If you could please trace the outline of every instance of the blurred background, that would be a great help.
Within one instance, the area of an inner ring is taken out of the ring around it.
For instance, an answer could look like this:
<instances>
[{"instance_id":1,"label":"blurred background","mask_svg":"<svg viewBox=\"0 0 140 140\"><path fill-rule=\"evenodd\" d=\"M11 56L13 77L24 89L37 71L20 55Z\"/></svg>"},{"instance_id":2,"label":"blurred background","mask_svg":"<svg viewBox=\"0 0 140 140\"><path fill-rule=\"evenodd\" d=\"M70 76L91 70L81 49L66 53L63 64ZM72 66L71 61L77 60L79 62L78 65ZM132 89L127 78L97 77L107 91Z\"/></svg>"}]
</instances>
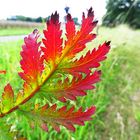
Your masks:
<instances>
[{"instance_id":1,"label":"blurred background","mask_svg":"<svg viewBox=\"0 0 140 140\"><path fill-rule=\"evenodd\" d=\"M70 132L63 127L60 133L55 132L50 126L48 134L38 127L31 129L26 118L22 118L21 123L18 114L11 113L14 115L6 118L14 123L12 129L16 132L20 131L16 137L25 137L29 140L140 140L140 0L63 0L50 0L52 1L44 0L10 0L1 0L0 3L0 69L5 69L7 72L6 76L1 75L0 78L2 82L0 88L0 95L3 91L4 86L8 82L10 82L16 92L21 88L22 82L17 73L20 69L20 64L19 66L21 48L24 36L30 33L36 28L38 28L41 34L46 25L44 24L50 17L51 13L58 11L62 25L62 30L64 27L66 13L71 13L77 27L80 28L81 22L82 12L86 13L88 8L93 7L95 14L95 20L99 20L99 23L93 32L97 33L97 38L93 42L89 44L85 51L97 46L105 41L111 41L112 48L106 61L102 63L101 69L103 74L101 82L97 84L96 89L92 91L89 91L87 97L80 97L76 103L70 102L76 106L84 106L85 108L92 105L96 105L97 109L92 121L85 123L85 126L76 126L77 129L75 133ZM4 129L0 126L0 132ZM4 140L2 136L0 136L0 140Z\"/></svg>"}]
</instances>

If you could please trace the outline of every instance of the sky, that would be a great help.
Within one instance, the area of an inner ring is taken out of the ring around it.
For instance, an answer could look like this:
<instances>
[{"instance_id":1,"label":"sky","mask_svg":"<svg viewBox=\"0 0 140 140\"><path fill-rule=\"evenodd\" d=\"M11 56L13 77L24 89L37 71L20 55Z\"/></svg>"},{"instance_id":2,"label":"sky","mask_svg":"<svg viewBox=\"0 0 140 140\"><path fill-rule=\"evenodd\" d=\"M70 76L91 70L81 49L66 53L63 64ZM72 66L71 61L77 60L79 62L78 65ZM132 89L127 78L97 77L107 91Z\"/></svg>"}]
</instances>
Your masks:
<instances>
[{"instance_id":1,"label":"sky","mask_svg":"<svg viewBox=\"0 0 140 140\"><path fill-rule=\"evenodd\" d=\"M95 12L96 18L96 19L100 20L105 13L106 11L105 7L106 3L106 0L0 0L0 19L5 19L8 17L16 15L21 15L31 17L40 17L38 16L46 17L50 15L52 13L57 10L61 16L60 15L60 20L63 20L64 15L65 17L65 13L64 9L66 6L70 7L70 13L71 13L73 17L78 17L80 21L81 20L81 16L83 11L86 12L86 10L90 8L92 6Z\"/></svg>"}]
</instances>

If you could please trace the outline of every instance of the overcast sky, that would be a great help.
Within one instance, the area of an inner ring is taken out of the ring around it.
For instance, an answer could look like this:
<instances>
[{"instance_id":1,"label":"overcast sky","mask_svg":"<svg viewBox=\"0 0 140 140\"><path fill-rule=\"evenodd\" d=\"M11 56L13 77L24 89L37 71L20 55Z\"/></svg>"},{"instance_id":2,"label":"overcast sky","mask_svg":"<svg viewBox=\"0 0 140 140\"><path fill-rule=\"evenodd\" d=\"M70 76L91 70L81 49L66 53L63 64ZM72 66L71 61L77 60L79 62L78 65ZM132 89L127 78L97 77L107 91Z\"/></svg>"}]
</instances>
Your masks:
<instances>
[{"instance_id":1,"label":"overcast sky","mask_svg":"<svg viewBox=\"0 0 140 140\"><path fill-rule=\"evenodd\" d=\"M106 0L0 0L0 19L5 19L8 17L16 15L22 15L32 17L40 17L38 16L46 17L50 15L53 12L57 10L60 13L61 17L60 16L61 20L62 20L65 14L64 8L67 6L71 7L70 8L70 12L73 16L74 17L78 17L80 20L83 11L85 11L92 6L94 9L96 17L99 20L105 14L105 10Z\"/></svg>"}]
</instances>

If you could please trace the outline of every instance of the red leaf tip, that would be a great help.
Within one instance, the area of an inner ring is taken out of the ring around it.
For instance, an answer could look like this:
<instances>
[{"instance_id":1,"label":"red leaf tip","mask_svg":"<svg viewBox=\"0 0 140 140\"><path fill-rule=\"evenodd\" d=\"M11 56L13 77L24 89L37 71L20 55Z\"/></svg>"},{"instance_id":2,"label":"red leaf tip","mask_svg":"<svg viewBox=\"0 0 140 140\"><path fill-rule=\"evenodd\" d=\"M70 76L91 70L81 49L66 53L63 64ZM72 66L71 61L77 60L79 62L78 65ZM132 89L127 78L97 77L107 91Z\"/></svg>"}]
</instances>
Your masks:
<instances>
[{"instance_id":1,"label":"red leaf tip","mask_svg":"<svg viewBox=\"0 0 140 140\"><path fill-rule=\"evenodd\" d=\"M54 24L58 23L59 21L59 13L58 15L57 10L55 13L51 15L51 17L50 21L47 22L47 24L50 24L50 22Z\"/></svg>"},{"instance_id":2,"label":"red leaf tip","mask_svg":"<svg viewBox=\"0 0 140 140\"><path fill-rule=\"evenodd\" d=\"M87 111L89 115L90 116L91 116L95 113L96 109L96 107L95 106L91 106Z\"/></svg>"},{"instance_id":3,"label":"red leaf tip","mask_svg":"<svg viewBox=\"0 0 140 140\"><path fill-rule=\"evenodd\" d=\"M110 46L111 41L109 41L104 43L108 46Z\"/></svg>"},{"instance_id":4,"label":"red leaf tip","mask_svg":"<svg viewBox=\"0 0 140 140\"><path fill-rule=\"evenodd\" d=\"M96 21L93 21L92 25L95 27L98 23L98 20L94 20Z\"/></svg>"},{"instance_id":5,"label":"red leaf tip","mask_svg":"<svg viewBox=\"0 0 140 140\"><path fill-rule=\"evenodd\" d=\"M44 122L41 126L41 127L44 131L48 132L48 128L46 124Z\"/></svg>"},{"instance_id":6,"label":"red leaf tip","mask_svg":"<svg viewBox=\"0 0 140 140\"><path fill-rule=\"evenodd\" d=\"M90 18L94 17L94 12L92 7L89 9L88 10L87 17L92 17ZM85 18L85 13L83 11L83 16L82 16L84 20Z\"/></svg>"},{"instance_id":7,"label":"red leaf tip","mask_svg":"<svg viewBox=\"0 0 140 140\"><path fill-rule=\"evenodd\" d=\"M4 70L0 70L0 74L6 74L6 71Z\"/></svg>"},{"instance_id":8,"label":"red leaf tip","mask_svg":"<svg viewBox=\"0 0 140 140\"><path fill-rule=\"evenodd\" d=\"M68 13L66 18L67 18L68 21L72 21L72 19L71 14Z\"/></svg>"},{"instance_id":9,"label":"red leaf tip","mask_svg":"<svg viewBox=\"0 0 140 140\"><path fill-rule=\"evenodd\" d=\"M100 75L102 74L102 73L100 69L99 71L96 72Z\"/></svg>"},{"instance_id":10,"label":"red leaf tip","mask_svg":"<svg viewBox=\"0 0 140 140\"><path fill-rule=\"evenodd\" d=\"M32 33L30 34L29 35L29 36L24 38L25 42L29 42L27 41L28 39L31 40L29 39L36 41L40 35L39 36L39 32L38 29L34 29Z\"/></svg>"},{"instance_id":11,"label":"red leaf tip","mask_svg":"<svg viewBox=\"0 0 140 140\"><path fill-rule=\"evenodd\" d=\"M93 17L94 16L94 12L92 6L88 11L88 17Z\"/></svg>"},{"instance_id":12,"label":"red leaf tip","mask_svg":"<svg viewBox=\"0 0 140 140\"><path fill-rule=\"evenodd\" d=\"M33 34L38 34L39 33L38 29L34 29Z\"/></svg>"}]
</instances>

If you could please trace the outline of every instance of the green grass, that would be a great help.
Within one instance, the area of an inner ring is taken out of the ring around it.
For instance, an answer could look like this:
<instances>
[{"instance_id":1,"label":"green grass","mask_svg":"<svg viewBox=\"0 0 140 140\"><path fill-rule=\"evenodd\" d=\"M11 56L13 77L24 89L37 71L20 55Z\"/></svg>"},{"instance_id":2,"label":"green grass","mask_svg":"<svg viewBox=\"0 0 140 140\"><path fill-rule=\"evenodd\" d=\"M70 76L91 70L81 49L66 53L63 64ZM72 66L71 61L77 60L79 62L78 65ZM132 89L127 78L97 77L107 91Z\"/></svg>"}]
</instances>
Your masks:
<instances>
[{"instance_id":1,"label":"green grass","mask_svg":"<svg viewBox=\"0 0 140 140\"><path fill-rule=\"evenodd\" d=\"M135 31L130 29L124 25L117 28L105 28L103 27L99 28L99 33L98 38L88 46L91 48L96 44L96 45L105 40L111 40L111 44L112 48L109 55L107 60L102 63L101 69L103 74L102 77L102 82L98 83L95 90L88 92L90 93L86 96L78 99L76 105L86 107L90 106L94 104L97 108L96 114L93 116L93 120L89 122L85 123L85 126L76 127L77 131L74 133L70 132L62 127L62 131L60 133L56 133L50 126L49 129L50 131L47 133L43 132L40 128L36 127L34 129L31 129L26 118L16 126L21 131L21 135L25 136L29 140L67 140L107 140L111 139L116 140L139 140L140 138L140 100L140 89L139 85L140 77L140 57L139 59L140 51L139 40L140 32L139 30ZM0 79L2 82L0 88L0 94L3 90L4 85L8 82L10 82L14 88L15 92L19 90L22 82L17 73L20 71L20 67L19 63L20 57L19 53L21 49L22 40L21 41L13 42L0 43L0 53L1 51L0 60L0 69L7 69L7 74L0 77ZM12 114L15 119L17 116L17 114ZM14 123L16 123L17 118Z\"/></svg>"},{"instance_id":2,"label":"green grass","mask_svg":"<svg viewBox=\"0 0 140 140\"><path fill-rule=\"evenodd\" d=\"M38 28L41 32L44 27L42 26L39 27L14 27L0 28L0 36L5 36L20 35L25 35L30 33L36 28Z\"/></svg>"},{"instance_id":3,"label":"green grass","mask_svg":"<svg viewBox=\"0 0 140 140\"><path fill-rule=\"evenodd\" d=\"M6 29L8 28L4 29L5 28L1 29L0 30L0 36L4 36L17 35L22 35L27 34L33 30L32 28L10 28Z\"/></svg>"}]
</instances>

